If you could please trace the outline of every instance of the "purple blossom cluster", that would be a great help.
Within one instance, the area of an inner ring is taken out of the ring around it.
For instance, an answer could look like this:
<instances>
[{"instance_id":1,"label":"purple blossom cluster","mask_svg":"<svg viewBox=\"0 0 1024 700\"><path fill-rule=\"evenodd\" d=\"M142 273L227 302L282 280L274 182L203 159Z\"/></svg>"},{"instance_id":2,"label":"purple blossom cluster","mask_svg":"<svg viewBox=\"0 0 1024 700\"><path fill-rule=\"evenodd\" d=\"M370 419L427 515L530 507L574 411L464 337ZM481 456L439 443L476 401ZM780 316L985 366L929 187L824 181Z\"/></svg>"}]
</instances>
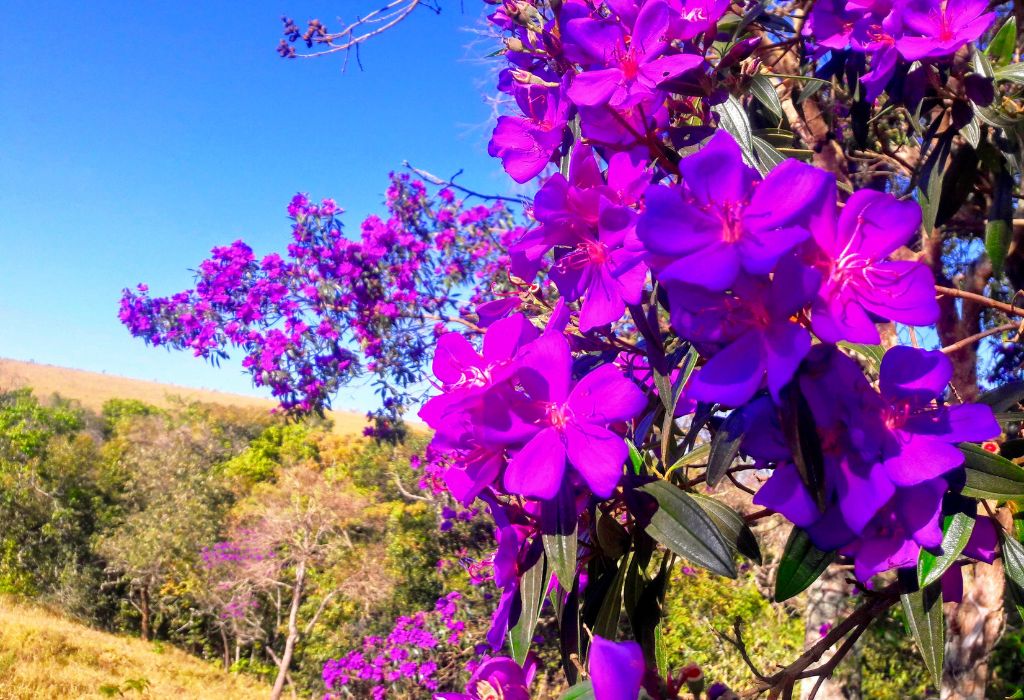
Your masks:
<instances>
[{"instance_id":1,"label":"purple blossom cluster","mask_svg":"<svg viewBox=\"0 0 1024 700\"><path fill-rule=\"evenodd\" d=\"M132 333L152 345L191 350L197 356L213 360L226 358L231 348L243 352L242 363L256 385L269 387L284 409L306 412L327 406L338 388L363 373L373 377L384 400L382 416L396 418L403 410L401 389L417 382L435 336L468 304L492 299L484 281L500 277L505 240L520 234L503 205L467 206L444 188L432 199L423 183L393 174L386 196L387 219L371 216L362 223L358 241L346 237L340 221L341 209L330 199L317 203L299 193L288 206L293 238L284 256L273 253L257 259L250 247L240 241L213 250L210 258L199 265L195 288L167 297L151 297L145 284L124 292L119 317ZM386 431L394 422L385 420L376 427Z\"/></svg>"},{"instance_id":2,"label":"purple blossom cluster","mask_svg":"<svg viewBox=\"0 0 1024 700\"><path fill-rule=\"evenodd\" d=\"M849 51L863 55L869 60L868 69L862 77L867 99L873 102L896 74L901 62L921 61L925 64L950 58L965 45L978 39L992 24L996 15L983 0L917 0L907 3L896 3L889 0L828 0L814 4L804 32L816 42L819 56L827 52ZM923 76L924 70L920 66L915 72Z\"/></svg>"},{"instance_id":3,"label":"purple blossom cluster","mask_svg":"<svg viewBox=\"0 0 1024 700\"><path fill-rule=\"evenodd\" d=\"M433 610L397 617L391 630L385 637L369 636L364 638L361 647L325 663L322 674L327 693L324 698L363 697L381 700L389 696L389 691L417 692L427 695L439 689L439 671L455 659L465 657L466 653L475 659L467 667L467 672L472 673L480 662L476 648L463 649L466 623L460 616L465 612L461 609L462 595L454 590L438 600Z\"/></svg>"}]
</instances>

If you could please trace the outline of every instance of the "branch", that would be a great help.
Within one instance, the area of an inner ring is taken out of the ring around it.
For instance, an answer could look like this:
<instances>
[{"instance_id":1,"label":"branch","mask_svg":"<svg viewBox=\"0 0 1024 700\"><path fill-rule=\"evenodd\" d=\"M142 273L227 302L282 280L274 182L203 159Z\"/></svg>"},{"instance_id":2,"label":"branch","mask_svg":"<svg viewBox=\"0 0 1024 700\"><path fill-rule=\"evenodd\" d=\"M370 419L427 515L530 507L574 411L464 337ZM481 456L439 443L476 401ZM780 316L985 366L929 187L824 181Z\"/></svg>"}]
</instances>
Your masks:
<instances>
[{"instance_id":1,"label":"branch","mask_svg":"<svg viewBox=\"0 0 1024 700\"><path fill-rule=\"evenodd\" d=\"M1007 314L1024 317L1024 308L1017 307L1013 305L998 301L982 295L950 287L945 287L936 285L936 290L939 295L947 296L961 299L977 303L984 306L1002 311Z\"/></svg>"},{"instance_id":2,"label":"branch","mask_svg":"<svg viewBox=\"0 0 1024 700\"><path fill-rule=\"evenodd\" d=\"M963 339L945 347L941 348L941 352L948 354L953 353L963 348L968 347L985 338L994 335L1019 329L1019 324L1010 323L1012 324L1006 324L986 330Z\"/></svg>"},{"instance_id":3,"label":"branch","mask_svg":"<svg viewBox=\"0 0 1024 700\"><path fill-rule=\"evenodd\" d=\"M407 161L403 161L403 166L418 176L431 183L438 186L447 187L460 191L470 197L475 197L484 200L508 202L517 204L526 205L529 201L524 197L509 197L501 195L485 194L470 189L453 182L456 178L464 173L461 169L450 178L445 180L424 170L419 169L413 166Z\"/></svg>"}]
</instances>

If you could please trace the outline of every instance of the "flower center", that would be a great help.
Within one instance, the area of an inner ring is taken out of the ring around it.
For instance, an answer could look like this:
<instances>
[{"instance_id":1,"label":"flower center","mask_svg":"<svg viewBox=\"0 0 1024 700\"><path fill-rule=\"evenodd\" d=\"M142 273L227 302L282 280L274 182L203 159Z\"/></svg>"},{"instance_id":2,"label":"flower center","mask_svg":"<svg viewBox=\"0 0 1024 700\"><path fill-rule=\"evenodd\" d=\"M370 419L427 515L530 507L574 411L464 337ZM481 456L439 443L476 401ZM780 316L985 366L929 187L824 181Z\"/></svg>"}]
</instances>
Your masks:
<instances>
[{"instance_id":1,"label":"flower center","mask_svg":"<svg viewBox=\"0 0 1024 700\"><path fill-rule=\"evenodd\" d=\"M722 223L722 238L725 243L730 244L734 244L741 240L743 233L742 217L744 206L743 202L729 201L720 205L718 215Z\"/></svg>"},{"instance_id":2,"label":"flower center","mask_svg":"<svg viewBox=\"0 0 1024 700\"><path fill-rule=\"evenodd\" d=\"M476 693L478 700L503 700L504 694L500 688L494 686L488 681L481 680L477 682Z\"/></svg>"},{"instance_id":3,"label":"flower center","mask_svg":"<svg viewBox=\"0 0 1024 700\"><path fill-rule=\"evenodd\" d=\"M558 431L562 431L569 424L571 417L571 413L566 405L562 404L550 403L545 407L545 415L548 423Z\"/></svg>"},{"instance_id":4,"label":"flower center","mask_svg":"<svg viewBox=\"0 0 1024 700\"><path fill-rule=\"evenodd\" d=\"M573 270L579 270L591 265L602 265L608 261L608 248L599 241L591 239L585 239L577 245L568 253L559 259L557 265L562 271Z\"/></svg>"}]
</instances>

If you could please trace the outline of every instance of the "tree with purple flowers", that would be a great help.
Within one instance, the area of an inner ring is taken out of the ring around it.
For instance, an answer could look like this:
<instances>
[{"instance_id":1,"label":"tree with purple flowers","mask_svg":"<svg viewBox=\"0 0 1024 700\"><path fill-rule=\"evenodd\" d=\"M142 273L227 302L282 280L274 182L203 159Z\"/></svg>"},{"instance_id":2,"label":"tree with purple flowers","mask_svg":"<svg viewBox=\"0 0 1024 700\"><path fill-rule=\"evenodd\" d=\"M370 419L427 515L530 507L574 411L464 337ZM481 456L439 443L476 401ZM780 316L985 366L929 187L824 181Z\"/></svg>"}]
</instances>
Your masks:
<instances>
[{"instance_id":1,"label":"tree with purple flowers","mask_svg":"<svg viewBox=\"0 0 1024 700\"><path fill-rule=\"evenodd\" d=\"M434 387L417 414L433 430L429 472L462 505L486 507L495 528L491 578L499 591L487 635L489 660L473 668L466 688L437 688L440 698L529 698L538 619L553 615L567 698L623 700L729 696L733 690L704 682L700 669L668 667L663 612L675 570L684 565L735 578L741 565L767 563L758 539L765 520L789 523L789 536L774 564L773 600L818 595L825 581L842 592L826 620L814 619L804 654L763 669L750 658L740 624L720 634L748 666L747 697L839 697L833 677L867 630L898 606L936 690L945 698L983 698L989 677L986 661L1005 623L1004 599L1024 606L1024 468L1020 434L1023 311L1015 302L1024 285L1024 223L1014 218L1024 151L1017 7L964 1L735 3L701 0L507 0L489 3L487 20L502 43L497 89L505 101L488 149L517 183L536 182L535 194L521 212L501 201L470 208L446 186L432 199L422 184L395 177L388 195L389 219L364 221L359 242L343 236L333 201L292 200L293 238L286 256L256 260L241 242L219 250L200 267L196 289L168 298L150 298L144 286L124 294L121 319L144 340L215 358L237 347L257 384L270 386L287 410L322 409L336 389L365 371L380 383L386 439L428 374ZM312 52L331 44L319 21L303 36ZM333 663L328 686L353 672L354 658ZM283 55L295 56L299 31L288 19ZM746 493L745 504L726 503L725 491Z\"/></svg>"}]
</instances>

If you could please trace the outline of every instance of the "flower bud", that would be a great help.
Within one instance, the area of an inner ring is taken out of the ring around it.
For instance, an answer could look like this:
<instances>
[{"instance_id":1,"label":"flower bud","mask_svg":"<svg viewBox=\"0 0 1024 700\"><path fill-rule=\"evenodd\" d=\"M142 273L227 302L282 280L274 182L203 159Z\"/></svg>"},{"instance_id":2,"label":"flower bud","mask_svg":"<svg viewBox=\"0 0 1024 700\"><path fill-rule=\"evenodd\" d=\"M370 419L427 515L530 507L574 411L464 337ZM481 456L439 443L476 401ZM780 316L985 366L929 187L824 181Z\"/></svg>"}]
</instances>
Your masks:
<instances>
[{"instance_id":1,"label":"flower bud","mask_svg":"<svg viewBox=\"0 0 1024 700\"><path fill-rule=\"evenodd\" d=\"M705 681L702 670L697 664L691 663L682 668L681 675L691 693L698 697L703 692Z\"/></svg>"}]
</instances>

